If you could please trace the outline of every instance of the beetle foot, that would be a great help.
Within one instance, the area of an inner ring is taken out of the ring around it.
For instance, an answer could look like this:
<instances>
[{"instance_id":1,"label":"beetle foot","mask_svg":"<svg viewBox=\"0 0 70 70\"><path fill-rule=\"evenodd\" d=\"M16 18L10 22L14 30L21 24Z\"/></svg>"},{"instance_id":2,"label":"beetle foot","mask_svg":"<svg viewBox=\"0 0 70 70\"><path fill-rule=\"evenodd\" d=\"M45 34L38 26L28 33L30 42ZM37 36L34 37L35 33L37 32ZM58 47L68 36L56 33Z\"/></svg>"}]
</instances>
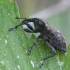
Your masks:
<instances>
[{"instance_id":1,"label":"beetle foot","mask_svg":"<svg viewBox=\"0 0 70 70\"><path fill-rule=\"evenodd\" d=\"M30 47L30 48L27 53L29 54L27 55L30 55L32 50L32 47Z\"/></svg>"},{"instance_id":2,"label":"beetle foot","mask_svg":"<svg viewBox=\"0 0 70 70\"><path fill-rule=\"evenodd\" d=\"M16 28L11 28L7 31L11 31L15 29Z\"/></svg>"},{"instance_id":3,"label":"beetle foot","mask_svg":"<svg viewBox=\"0 0 70 70\"><path fill-rule=\"evenodd\" d=\"M43 65L44 63L44 60L43 60L40 65L40 69Z\"/></svg>"}]
</instances>

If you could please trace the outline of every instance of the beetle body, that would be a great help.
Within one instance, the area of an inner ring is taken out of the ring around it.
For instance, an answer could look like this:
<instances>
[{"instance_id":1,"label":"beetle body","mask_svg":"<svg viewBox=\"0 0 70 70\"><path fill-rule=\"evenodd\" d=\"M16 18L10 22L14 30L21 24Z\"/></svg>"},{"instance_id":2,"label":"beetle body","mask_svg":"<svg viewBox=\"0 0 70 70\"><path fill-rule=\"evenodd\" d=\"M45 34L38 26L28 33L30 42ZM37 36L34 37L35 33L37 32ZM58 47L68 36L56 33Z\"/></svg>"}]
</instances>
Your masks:
<instances>
[{"instance_id":1,"label":"beetle body","mask_svg":"<svg viewBox=\"0 0 70 70\"><path fill-rule=\"evenodd\" d=\"M45 36L48 38L46 39L49 44L50 44L56 49L64 53L66 52L66 43L65 39L61 33L56 29L55 29L50 26L48 27L50 27L48 31L49 31L48 35L47 36L47 32ZM46 32L46 31L45 30L45 32Z\"/></svg>"},{"instance_id":2,"label":"beetle body","mask_svg":"<svg viewBox=\"0 0 70 70\"><path fill-rule=\"evenodd\" d=\"M34 25L35 25L35 30L37 30L38 31L39 30L39 32L43 34L43 37L42 37L43 39L46 40L49 44L51 44L54 48L64 53L66 52L66 42L64 36L60 33L60 31L58 31L57 29L48 24L45 20L42 19L39 19L39 18L35 18L35 20L38 20L37 22L35 21ZM39 24L38 26L36 25ZM40 28L37 27L40 27ZM40 28L41 28L41 29ZM39 29L40 29L40 30Z\"/></svg>"},{"instance_id":3,"label":"beetle body","mask_svg":"<svg viewBox=\"0 0 70 70\"><path fill-rule=\"evenodd\" d=\"M41 63L40 68L41 68L47 58L49 58L55 55L56 54L56 50L59 50L60 52L65 53L67 48L66 46L66 42L64 36L55 28L48 24L49 23L44 20L40 18L30 18L26 19L26 17L22 22L22 23L14 27L15 28L10 28L9 31L13 30L22 25L27 25L29 29L25 28L24 27L24 31L31 33L38 33L39 31L40 34L35 40L33 45L32 45L28 51L28 54L30 54L32 50L33 46L37 44L40 38L44 40L53 53L49 55L44 58L43 57L43 62ZM29 24L27 23L29 22L33 22L35 28L34 28ZM21 18L15 18L18 19L23 19Z\"/></svg>"}]
</instances>

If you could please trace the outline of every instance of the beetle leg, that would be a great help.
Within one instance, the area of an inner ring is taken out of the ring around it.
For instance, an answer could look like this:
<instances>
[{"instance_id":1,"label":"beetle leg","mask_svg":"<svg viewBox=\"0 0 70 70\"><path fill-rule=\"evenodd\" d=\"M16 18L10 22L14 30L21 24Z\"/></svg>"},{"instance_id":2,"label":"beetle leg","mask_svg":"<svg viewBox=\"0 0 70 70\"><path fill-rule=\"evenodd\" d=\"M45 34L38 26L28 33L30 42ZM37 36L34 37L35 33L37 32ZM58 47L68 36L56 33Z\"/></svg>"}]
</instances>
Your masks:
<instances>
[{"instance_id":1,"label":"beetle leg","mask_svg":"<svg viewBox=\"0 0 70 70\"><path fill-rule=\"evenodd\" d=\"M31 52L34 45L36 45L38 42L39 38L37 37L34 42L34 43L30 48L28 51L28 55L30 55Z\"/></svg>"},{"instance_id":2,"label":"beetle leg","mask_svg":"<svg viewBox=\"0 0 70 70\"><path fill-rule=\"evenodd\" d=\"M9 29L9 31L11 31L18 28L20 26L24 24L18 24L20 25L16 25L15 27Z\"/></svg>"},{"instance_id":3,"label":"beetle leg","mask_svg":"<svg viewBox=\"0 0 70 70\"><path fill-rule=\"evenodd\" d=\"M54 56L56 53L56 51L52 45L50 45L46 40L46 42L48 46L51 50L53 53L54 54L49 55L44 58L43 59L42 64L41 62L40 68L41 68L45 61L47 59Z\"/></svg>"},{"instance_id":4,"label":"beetle leg","mask_svg":"<svg viewBox=\"0 0 70 70\"><path fill-rule=\"evenodd\" d=\"M35 32L29 29L25 28L24 27L24 31L28 32L29 33L33 33Z\"/></svg>"},{"instance_id":5,"label":"beetle leg","mask_svg":"<svg viewBox=\"0 0 70 70\"><path fill-rule=\"evenodd\" d=\"M33 27L29 24L28 23L24 24L27 25L30 30L34 31Z\"/></svg>"},{"instance_id":6,"label":"beetle leg","mask_svg":"<svg viewBox=\"0 0 70 70\"><path fill-rule=\"evenodd\" d=\"M34 43L30 48L28 51L28 54L29 56L32 50L33 46L37 44L39 39L42 38L42 34L40 34L34 41Z\"/></svg>"},{"instance_id":7,"label":"beetle leg","mask_svg":"<svg viewBox=\"0 0 70 70\"><path fill-rule=\"evenodd\" d=\"M18 28L19 26L24 25L28 25L26 26L30 29L25 29L24 27L24 31L32 33L35 31L31 25L27 23L25 24L21 23L23 24L16 25L15 27L9 29L9 31L11 31Z\"/></svg>"},{"instance_id":8,"label":"beetle leg","mask_svg":"<svg viewBox=\"0 0 70 70\"><path fill-rule=\"evenodd\" d=\"M22 26L24 24L28 26L28 28L32 30L33 31L34 31L33 27L29 24L27 23L32 21L30 21L31 19L31 18L27 20L26 18L21 18L17 17L14 19L25 19L21 22L23 23ZM29 20L29 21L28 22L28 20Z\"/></svg>"},{"instance_id":9,"label":"beetle leg","mask_svg":"<svg viewBox=\"0 0 70 70\"><path fill-rule=\"evenodd\" d=\"M31 31L34 32L34 30L30 24L26 23L25 25L27 25L30 30L31 33ZM9 29L9 31L11 31L15 29L18 29L16 28L20 26L24 24L20 24L14 27ZM25 29L24 29L27 33L29 30Z\"/></svg>"}]
</instances>

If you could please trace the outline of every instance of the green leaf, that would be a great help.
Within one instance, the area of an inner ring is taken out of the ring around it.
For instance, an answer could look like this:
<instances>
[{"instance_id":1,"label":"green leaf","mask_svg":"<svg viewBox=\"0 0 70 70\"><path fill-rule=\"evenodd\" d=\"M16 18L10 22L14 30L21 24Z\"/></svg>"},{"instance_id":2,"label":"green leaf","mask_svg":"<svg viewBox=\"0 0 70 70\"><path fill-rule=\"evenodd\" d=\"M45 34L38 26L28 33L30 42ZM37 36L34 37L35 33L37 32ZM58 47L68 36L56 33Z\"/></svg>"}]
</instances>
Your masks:
<instances>
[{"instance_id":1,"label":"green leaf","mask_svg":"<svg viewBox=\"0 0 70 70\"><path fill-rule=\"evenodd\" d=\"M17 6L15 2L16 1L10 0L0 0L0 70L69 70L70 68L69 69L70 63L69 65L70 60L70 56L69 52L70 54L69 48L70 50L70 45L67 52L64 56L64 54L59 52L60 51L57 51L57 55L49 59L47 59L42 67L43 68L39 68L40 65L43 58L52 53L48 47L47 47L46 43L41 40L40 41L33 49L31 55L28 56L27 54L27 50L28 50L30 46L32 46L34 39L36 38L35 35L32 35L31 38L28 38L23 30L22 26L18 28L17 29L10 32L8 31L9 29L10 28L15 26L21 23L21 21L20 20L16 20L15 17L18 16L19 18L19 14Z\"/></svg>"}]
</instances>

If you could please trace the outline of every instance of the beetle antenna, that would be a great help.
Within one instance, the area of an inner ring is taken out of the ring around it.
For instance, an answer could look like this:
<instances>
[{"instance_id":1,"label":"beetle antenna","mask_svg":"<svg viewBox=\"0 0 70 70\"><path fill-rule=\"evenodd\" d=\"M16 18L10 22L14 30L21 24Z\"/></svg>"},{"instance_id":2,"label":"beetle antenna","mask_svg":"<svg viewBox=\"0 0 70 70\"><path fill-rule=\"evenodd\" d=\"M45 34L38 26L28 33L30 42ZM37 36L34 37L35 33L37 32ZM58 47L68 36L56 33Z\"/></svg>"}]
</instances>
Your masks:
<instances>
[{"instance_id":1,"label":"beetle antenna","mask_svg":"<svg viewBox=\"0 0 70 70\"><path fill-rule=\"evenodd\" d=\"M25 19L27 18L23 18L17 17L14 19Z\"/></svg>"}]
</instances>

